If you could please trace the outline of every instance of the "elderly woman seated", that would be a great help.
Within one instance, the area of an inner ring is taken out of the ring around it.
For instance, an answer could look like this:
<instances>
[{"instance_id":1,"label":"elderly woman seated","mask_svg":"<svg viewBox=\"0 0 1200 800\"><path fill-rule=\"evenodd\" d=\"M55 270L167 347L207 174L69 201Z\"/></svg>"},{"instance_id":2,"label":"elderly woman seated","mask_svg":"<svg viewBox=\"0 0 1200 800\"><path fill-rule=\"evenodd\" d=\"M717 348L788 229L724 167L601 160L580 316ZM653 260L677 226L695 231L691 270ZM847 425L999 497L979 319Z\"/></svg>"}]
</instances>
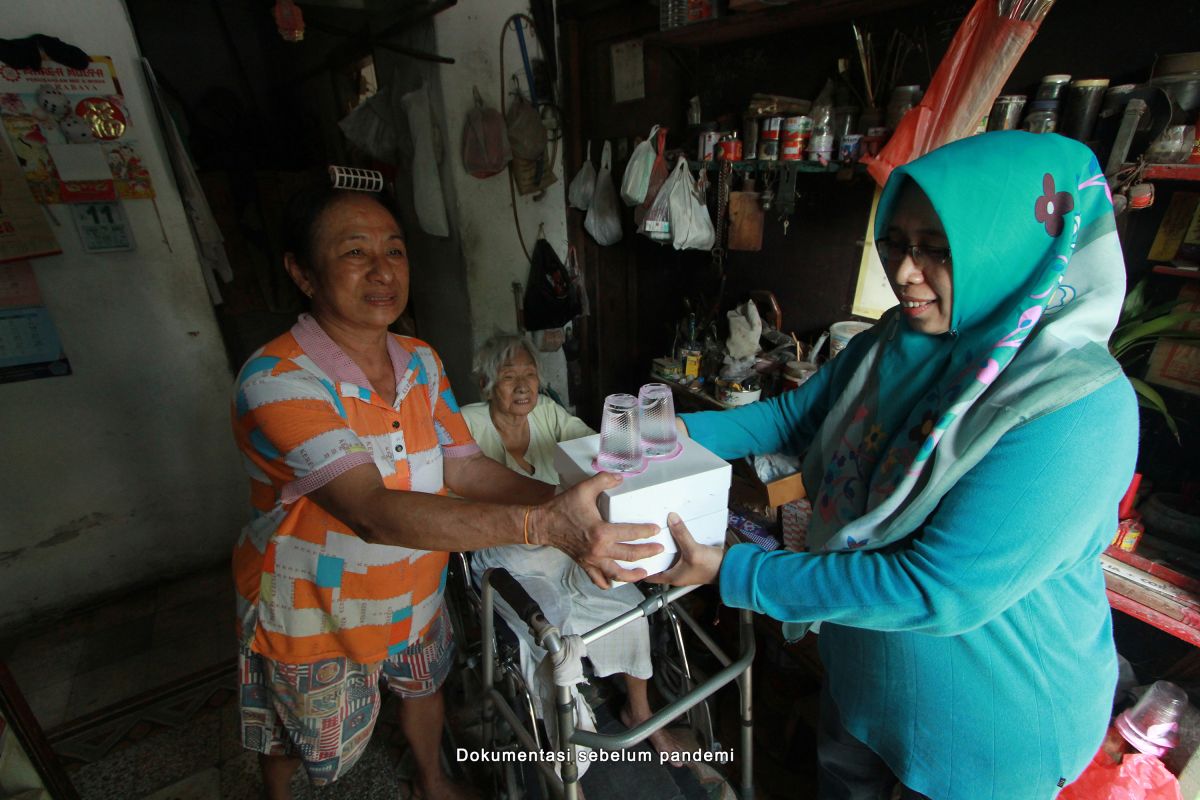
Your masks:
<instances>
[{"instance_id":1,"label":"elderly woman seated","mask_svg":"<svg viewBox=\"0 0 1200 800\"><path fill-rule=\"evenodd\" d=\"M539 391L541 382L538 354L530 342L521 336L500 334L484 343L476 355L475 368L485 402L462 406L461 413L479 447L489 457L522 474L555 486L560 480L552 462L556 443L594 434L586 424ZM626 612L644 599L635 585L627 584L605 590L596 586L576 563L553 547L513 545L476 551L471 562L476 577L489 567L505 567L540 605L549 621L566 634L581 634ZM648 629L644 617L588 645L588 657L598 677L622 673L628 698L619 718L630 728L651 716L646 681L652 674ZM540 693L534 674L544 652L525 634L525 627L505 605L498 603L501 613L521 638L523 671L537 703ZM679 750L679 744L663 729L648 737L659 752Z\"/></svg>"}]
</instances>

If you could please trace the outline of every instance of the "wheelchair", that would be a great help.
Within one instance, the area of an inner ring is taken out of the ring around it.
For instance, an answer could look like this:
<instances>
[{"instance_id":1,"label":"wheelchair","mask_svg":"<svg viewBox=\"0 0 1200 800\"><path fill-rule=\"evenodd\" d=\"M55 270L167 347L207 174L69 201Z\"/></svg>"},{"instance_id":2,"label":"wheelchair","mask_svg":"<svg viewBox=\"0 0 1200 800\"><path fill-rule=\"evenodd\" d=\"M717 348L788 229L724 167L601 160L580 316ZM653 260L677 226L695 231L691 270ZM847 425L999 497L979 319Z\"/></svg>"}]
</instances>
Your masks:
<instances>
[{"instance_id":1,"label":"wheelchair","mask_svg":"<svg viewBox=\"0 0 1200 800\"><path fill-rule=\"evenodd\" d=\"M649 618L655 686L667 703L646 721L620 734L602 734L576 728L576 701L569 685L555 685L554 715L563 745L555 747L537 715L533 694L523 675L517 636L495 610L495 594L499 594L528 628L533 640L553 659L563 651L563 637L517 580L502 568L487 569L478 588L474 584L467 554L454 553L451 564L450 605L459 647L460 670L478 691L482 748L499 758L492 773L495 797L509 800L578 799L580 774L575 745L608 752L629 749L677 719L685 717L702 751L719 752L709 698L721 688L735 681L740 694L739 798L753 800L751 665L755 652L751 612L742 609L739 615L739 655L732 659L676 601L699 587L651 587L651 594L630 611L581 635L585 645L642 617ZM705 647L719 666L711 676L699 675L697 659L689 656L688 643L692 637ZM466 634L476 624L478 637Z\"/></svg>"}]
</instances>

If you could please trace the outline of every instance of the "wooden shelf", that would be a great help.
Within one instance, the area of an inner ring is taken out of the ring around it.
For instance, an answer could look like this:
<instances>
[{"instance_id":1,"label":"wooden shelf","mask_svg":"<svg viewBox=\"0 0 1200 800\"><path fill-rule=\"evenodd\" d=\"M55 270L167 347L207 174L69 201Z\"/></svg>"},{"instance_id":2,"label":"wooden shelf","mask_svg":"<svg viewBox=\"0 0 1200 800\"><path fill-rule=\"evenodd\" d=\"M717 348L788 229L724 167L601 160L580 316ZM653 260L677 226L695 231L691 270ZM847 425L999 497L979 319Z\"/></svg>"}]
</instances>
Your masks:
<instances>
[{"instance_id":1,"label":"wooden shelf","mask_svg":"<svg viewBox=\"0 0 1200 800\"><path fill-rule=\"evenodd\" d=\"M672 389L673 395L682 401L676 403L677 411L681 410L679 406L689 402L703 410L724 410L735 407L722 402L709 393L707 384L698 387L694 384L689 385L651 373L651 377L653 381L664 383Z\"/></svg>"},{"instance_id":2,"label":"wooden shelf","mask_svg":"<svg viewBox=\"0 0 1200 800\"><path fill-rule=\"evenodd\" d=\"M725 17L666 30L646 36L645 42L668 47L695 48L726 44L787 32L818 25L848 21L857 15L872 15L895 9L919 5L922 0L798 0L790 5L753 12L733 12Z\"/></svg>"},{"instance_id":3,"label":"wooden shelf","mask_svg":"<svg viewBox=\"0 0 1200 800\"><path fill-rule=\"evenodd\" d=\"M1109 546L1101 557L1109 603L1113 607L1194 645L1200 646L1200 582L1166 562L1145 557L1153 553L1151 537L1142 537L1147 554L1128 553Z\"/></svg>"},{"instance_id":4,"label":"wooden shelf","mask_svg":"<svg viewBox=\"0 0 1200 800\"><path fill-rule=\"evenodd\" d=\"M1152 179L1169 180L1200 181L1200 164L1184 163L1182 164L1149 164L1144 167L1142 177L1148 180Z\"/></svg>"},{"instance_id":5,"label":"wooden shelf","mask_svg":"<svg viewBox=\"0 0 1200 800\"><path fill-rule=\"evenodd\" d=\"M759 172L777 170L781 172L791 171L799 173L836 173L849 167L838 162L831 162L826 165L805 160L797 161L786 161L778 160L770 161L752 159L732 162L733 172ZM717 170L721 162L714 160L701 161L695 160L688 160L689 167L694 171L704 170L713 171ZM866 173L866 164L853 164L853 170L857 173Z\"/></svg>"},{"instance_id":6,"label":"wooden shelf","mask_svg":"<svg viewBox=\"0 0 1200 800\"><path fill-rule=\"evenodd\" d=\"M1195 279L1200 278L1200 270L1194 269L1185 269L1162 264L1153 266L1152 272L1158 274Z\"/></svg>"}]
</instances>

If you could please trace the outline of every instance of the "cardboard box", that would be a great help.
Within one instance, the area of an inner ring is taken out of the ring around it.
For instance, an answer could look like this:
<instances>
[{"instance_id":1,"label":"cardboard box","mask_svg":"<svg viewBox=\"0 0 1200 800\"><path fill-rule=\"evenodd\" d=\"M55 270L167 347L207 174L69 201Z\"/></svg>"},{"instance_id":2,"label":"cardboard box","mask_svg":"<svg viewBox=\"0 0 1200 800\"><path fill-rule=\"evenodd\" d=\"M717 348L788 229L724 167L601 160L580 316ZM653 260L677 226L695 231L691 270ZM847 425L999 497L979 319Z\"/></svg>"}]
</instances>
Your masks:
<instances>
[{"instance_id":1,"label":"cardboard box","mask_svg":"<svg viewBox=\"0 0 1200 800\"><path fill-rule=\"evenodd\" d=\"M747 459L741 459L733 464L735 500L749 504L775 508L807 496L801 472L779 478L768 483L762 482Z\"/></svg>"},{"instance_id":2,"label":"cardboard box","mask_svg":"<svg viewBox=\"0 0 1200 800\"><path fill-rule=\"evenodd\" d=\"M654 557L636 562L618 562L625 568L645 568L649 574L664 571L675 558L676 548L667 525L667 515L671 512L679 513L696 541L723 547L728 517L728 498L731 479L731 465L685 436L681 441L684 450L675 459L648 462L644 473L625 477L621 485L602 493L598 498L598 508L602 517L609 522L659 524L662 529L656 536L642 541L663 543L664 552ZM554 461L562 486L569 488L598 473L592 465L598 453L599 434L558 444Z\"/></svg>"}]
</instances>

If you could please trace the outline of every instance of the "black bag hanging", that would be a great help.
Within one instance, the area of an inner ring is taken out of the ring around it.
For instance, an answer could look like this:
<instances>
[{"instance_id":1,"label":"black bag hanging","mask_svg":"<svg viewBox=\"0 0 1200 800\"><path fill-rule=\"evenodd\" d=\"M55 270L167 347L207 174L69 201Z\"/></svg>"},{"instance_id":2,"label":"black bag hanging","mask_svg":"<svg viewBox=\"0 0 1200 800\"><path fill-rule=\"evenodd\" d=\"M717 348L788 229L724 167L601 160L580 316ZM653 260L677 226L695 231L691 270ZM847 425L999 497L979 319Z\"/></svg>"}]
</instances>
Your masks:
<instances>
[{"instance_id":1,"label":"black bag hanging","mask_svg":"<svg viewBox=\"0 0 1200 800\"><path fill-rule=\"evenodd\" d=\"M544 238L538 238L532 253L530 271L524 294L524 322L527 330L540 330L563 327L575 317L578 310L572 302L570 276L554 250Z\"/></svg>"}]
</instances>

